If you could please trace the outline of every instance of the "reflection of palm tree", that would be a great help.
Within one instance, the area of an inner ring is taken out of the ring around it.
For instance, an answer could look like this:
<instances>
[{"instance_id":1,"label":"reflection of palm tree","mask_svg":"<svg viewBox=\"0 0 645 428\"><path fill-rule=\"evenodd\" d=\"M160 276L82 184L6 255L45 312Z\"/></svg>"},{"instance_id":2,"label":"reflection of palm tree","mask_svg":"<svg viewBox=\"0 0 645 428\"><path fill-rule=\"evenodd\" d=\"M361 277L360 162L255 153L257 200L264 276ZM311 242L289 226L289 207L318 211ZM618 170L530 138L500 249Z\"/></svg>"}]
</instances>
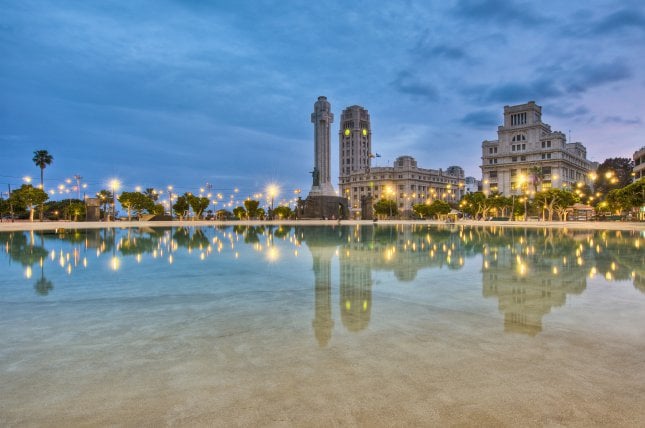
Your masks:
<instances>
[{"instance_id":1,"label":"reflection of palm tree","mask_svg":"<svg viewBox=\"0 0 645 428\"><path fill-rule=\"evenodd\" d=\"M48 295L51 290L53 290L53 283L44 277L44 268L41 263L41 276L39 280L35 283L34 287L37 294L44 296Z\"/></svg>"}]
</instances>

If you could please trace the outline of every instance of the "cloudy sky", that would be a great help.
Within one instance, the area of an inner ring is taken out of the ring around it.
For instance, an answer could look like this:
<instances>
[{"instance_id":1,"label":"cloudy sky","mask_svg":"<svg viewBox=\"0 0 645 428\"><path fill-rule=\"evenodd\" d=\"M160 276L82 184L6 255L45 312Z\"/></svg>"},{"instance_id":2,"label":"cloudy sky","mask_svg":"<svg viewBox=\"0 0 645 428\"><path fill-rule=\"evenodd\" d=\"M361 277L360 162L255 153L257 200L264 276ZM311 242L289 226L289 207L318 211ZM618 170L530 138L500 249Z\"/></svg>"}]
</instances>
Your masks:
<instances>
[{"instance_id":1,"label":"cloudy sky","mask_svg":"<svg viewBox=\"0 0 645 428\"><path fill-rule=\"evenodd\" d=\"M645 143L645 4L642 0L528 1L495 0L415 1L208 1L204 0L104 1L62 1L0 0L0 190L6 191L7 183L19 185L23 176L40 174L31 161L33 150L46 149L54 156L54 163L44 171L48 188L77 173L96 191L117 176L127 189L135 186L164 187L172 183L179 191L194 190L208 182L225 193L237 187L243 195L261 191L270 181L280 184L285 195L300 187L305 195L310 187L313 162L313 127L309 118L318 95L327 95L337 120L333 125L332 177L337 177L337 131L341 110L356 103L370 110L374 151L380 153L379 165L386 165L402 154L414 156L422 167L439 168L461 164L469 175L480 177L481 140L496 138L496 129L502 120L503 106L533 100L543 107L543 121L586 145L590 159L598 161L614 156L629 157Z\"/></svg>"}]
</instances>

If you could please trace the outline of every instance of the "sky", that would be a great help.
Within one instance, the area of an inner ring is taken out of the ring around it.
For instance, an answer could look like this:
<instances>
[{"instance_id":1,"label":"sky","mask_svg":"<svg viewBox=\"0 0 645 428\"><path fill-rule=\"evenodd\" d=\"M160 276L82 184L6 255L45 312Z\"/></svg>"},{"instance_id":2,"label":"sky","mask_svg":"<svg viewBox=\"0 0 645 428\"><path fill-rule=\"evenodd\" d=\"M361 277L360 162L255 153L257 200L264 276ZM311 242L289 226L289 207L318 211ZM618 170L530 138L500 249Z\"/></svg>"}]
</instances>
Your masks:
<instances>
[{"instance_id":1,"label":"sky","mask_svg":"<svg viewBox=\"0 0 645 428\"><path fill-rule=\"evenodd\" d=\"M21 184L23 176L39 177L39 170L31 160L34 150L48 150L55 160L45 170L46 190L79 173L90 194L108 186L109 179L119 178L125 191L137 186L163 188L172 184L177 192L193 191L210 183L214 191L248 196L264 190L269 183L279 184L284 199L300 188L304 197L310 189L314 155L311 115L317 96L326 95L336 119L332 126L332 178L336 189L338 180L338 122L343 108L357 104L367 109L371 117L373 152L379 153L378 166L390 165L401 154L415 157L420 167L437 169L460 164L470 176L480 177L481 141L496 138L497 126L502 124L503 106L534 101L543 107L543 121L587 147L589 159L600 162L609 157L629 157L645 143L645 1L540 1L485 0L423 1L208 1L204 0L104 1L66 1L0 0L0 192Z\"/></svg>"}]
</instances>

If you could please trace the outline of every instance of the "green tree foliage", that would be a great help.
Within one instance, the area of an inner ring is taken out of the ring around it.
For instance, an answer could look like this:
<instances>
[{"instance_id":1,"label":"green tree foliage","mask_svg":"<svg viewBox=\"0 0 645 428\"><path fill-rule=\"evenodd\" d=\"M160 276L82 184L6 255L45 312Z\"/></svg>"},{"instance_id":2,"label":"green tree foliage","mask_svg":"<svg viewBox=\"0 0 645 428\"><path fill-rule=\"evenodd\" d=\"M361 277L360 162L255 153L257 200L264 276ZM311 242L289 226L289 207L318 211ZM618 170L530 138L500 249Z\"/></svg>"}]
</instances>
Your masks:
<instances>
[{"instance_id":1,"label":"green tree foliage","mask_svg":"<svg viewBox=\"0 0 645 428\"><path fill-rule=\"evenodd\" d=\"M239 206L233 209L233 215L240 220L244 219L247 215L247 212L245 208L241 206Z\"/></svg>"},{"instance_id":2,"label":"green tree foliage","mask_svg":"<svg viewBox=\"0 0 645 428\"><path fill-rule=\"evenodd\" d=\"M144 211L151 213L153 213L155 204L151 198L145 194L140 192L124 192L117 198L123 207L127 209L128 215L128 220L131 220L131 211L135 211L139 217L142 215Z\"/></svg>"},{"instance_id":3,"label":"green tree foliage","mask_svg":"<svg viewBox=\"0 0 645 428\"><path fill-rule=\"evenodd\" d=\"M44 189L44 169L53 162L53 155L49 154L47 150L38 150L33 152L34 154L32 160L36 166L40 167L40 181L41 189Z\"/></svg>"},{"instance_id":4,"label":"green tree foliage","mask_svg":"<svg viewBox=\"0 0 645 428\"><path fill-rule=\"evenodd\" d=\"M490 205L491 209L496 209L499 216L508 217L513 209L516 202L515 198L505 196L497 192L489 196Z\"/></svg>"},{"instance_id":5,"label":"green tree foliage","mask_svg":"<svg viewBox=\"0 0 645 428\"><path fill-rule=\"evenodd\" d=\"M575 193L568 190L552 188L547 190L536 193L534 200L536 207L540 208L548 213L548 220L552 222L555 213L557 212L560 220L565 221L566 219L566 210L577 202L579 202L579 197Z\"/></svg>"},{"instance_id":6,"label":"green tree foliage","mask_svg":"<svg viewBox=\"0 0 645 428\"><path fill-rule=\"evenodd\" d=\"M398 215L398 208L396 203L394 200L386 199L381 199L374 204L374 212L377 216L381 218L385 218L394 216Z\"/></svg>"},{"instance_id":7,"label":"green tree foliage","mask_svg":"<svg viewBox=\"0 0 645 428\"><path fill-rule=\"evenodd\" d=\"M178 197L173 207L175 214L179 217L180 221L186 216L190 208L190 205L188 199L187 194Z\"/></svg>"},{"instance_id":8,"label":"green tree foliage","mask_svg":"<svg viewBox=\"0 0 645 428\"><path fill-rule=\"evenodd\" d=\"M293 216L293 212L290 207L286 206L279 206L274 209L273 214L276 218L281 219L288 219L292 217Z\"/></svg>"},{"instance_id":9,"label":"green tree foliage","mask_svg":"<svg viewBox=\"0 0 645 428\"><path fill-rule=\"evenodd\" d=\"M437 199L429 205L428 214L430 216L435 216L436 218L440 218L440 216L448 214L451 210L450 206L447 202Z\"/></svg>"},{"instance_id":10,"label":"green tree foliage","mask_svg":"<svg viewBox=\"0 0 645 428\"><path fill-rule=\"evenodd\" d=\"M12 203L14 200L17 205L22 206L30 212L29 219L33 222L35 207L41 205L49 198L48 194L41 189L35 188L31 185L25 184L11 194Z\"/></svg>"},{"instance_id":11,"label":"green tree foliage","mask_svg":"<svg viewBox=\"0 0 645 428\"><path fill-rule=\"evenodd\" d=\"M256 200L253 200L249 199L244 201L244 207L246 212L247 218L251 219L255 219L259 218L259 208L260 202Z\"/></svg>"},{"instance_id":12,"label":"green tree foliage","mask_svg":"<svg viewBox=\"0 0 645 428\"><path fill-rule=\"evenodd\" d=\"M149 212L150 214L159 215L163 215L165 211L165 209L163 205L161 204L153 204L152 208Z\"/></svg>"},{"instance_id":13,"label":"green tree foliage","mask_svg":"<svg viewBox=\"0 0 645 428\"><path fill-rule=\"evenodd\" d=\"M85 215L85 204L79 200L75 200L71 202L64 206L63 211L64 215L72 221L78 221L80 217Z\"/></svg>"},{"instance_id":14,"label":"green tree foliage","mask_svg":"<svg viewBox=\"0 0 645 428\"><path fill-rule=\"evenodd\" d=\"M611 211L618 213L631 210L631 209L643 206L645 203L644 199L645 195L645 178L641 178L641 179L620 189L617 189L610 191L607 197L607 202Z\"/></svg>"},{"instance_id":15,"label":"green tree foliage","mask_svg":"<svg viewBox=\"0 0 645 428\"><path fill-rule=\"evenodd\" d=\"M143 194L149 198L154 202L155 202L158 200L159 196L158 192L153 188L146 188L143 193Z\"/></svg>"},{"instance_id":16,"label":"green tree foliage","mask_svg":"<svg viewBox=\"0 0 645 428\"><path fill-rule=\"evenodd\" d=\"M227 220L234 218L234 214L224 209L220 209L215 212L215 218L220 221Z\"/></svg>"},{"instance_id":17,"label":"green tree foliage","mask_svg":"<svg viewBox=\"0 0 645 428\"><path fill-rule=\"evenodd\" d=\"M100 201L104 215L104 219L107 215L109 205L113 204L113 193L109 190L103 189L96 193L96 195Z\"/></svg>"},{"instance_id":18,"label":"green tree foliage","mask_svg":"<svg viewBox=\"0 0 645 428\"><path fill-rule=\"evenodd\" d=\"M608 158L600 164L596 172L597 176L595 184L595 191L607 196L610 191L613 190L622 188L630 184L631 180L631 173L633 169L633 160L628 158Z\"/></svg>"},{"instance_id":19,"label":"green tree foliage","mask_svg":"<svg viewBox=\"0 0 645 428\"><path fill-rule=\"evenodd\" d=\"M418 215L422 219L430 216L429 210L430 206L427 204L414 204L412 208L413 212Z\"/></svg>"},{"instance_id":20,"label":"green tree foliage","mask_svg":"<svg viewBox=\"0 0 645 428\"><path fill-rule=\"evenodd\" d=\"M200 219L205 209L209 206L210 202L209 198L196 196L191 194L186 194L188 202L192 209L196 219Z\"/></svg>"},{"instance_id":21,"label":"green tree foliage","mask_svg":"<svg viewBox=\"0 0 645 428\"><path fill-rule=\"evenodd\" d=\"M476 192L474 193L466 194L462 199L460 204L463 212L467 213L471 215L475 218L486 217L489 210L493 207L493 203L492 198L487 197L484 193L480 192Z\"/></svg>"}]
</instances>

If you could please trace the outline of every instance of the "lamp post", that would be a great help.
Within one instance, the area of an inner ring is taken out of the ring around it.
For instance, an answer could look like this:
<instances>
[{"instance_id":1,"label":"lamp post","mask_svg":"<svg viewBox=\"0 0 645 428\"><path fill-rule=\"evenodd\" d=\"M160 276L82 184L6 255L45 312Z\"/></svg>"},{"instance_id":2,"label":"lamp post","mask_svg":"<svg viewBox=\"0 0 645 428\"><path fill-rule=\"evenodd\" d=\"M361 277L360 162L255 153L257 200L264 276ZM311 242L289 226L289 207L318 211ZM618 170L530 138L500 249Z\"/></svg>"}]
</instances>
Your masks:
<instances>
[{"instance_id":1,"label":"lamp post","mask_svg":"<svg viewBox=\"0 0 645 428\"><path fill-rule=\"evenodd\" d=\"M169 185L167 188L169 195L169 210L171 218L172 220L173 215L172 196L172 194L173 186Z\"/></svg>"},{"instance_id":2,"label":"lamp post","mask_svg":"<svg viewBox=\"0 0 645 428\"><path fill-rule=\"evenodd\" d=\"M110 186L112 190L113 196L112 194L113 198L112 217L113 221L116 220L115 213L116 215L116 192L120 186L120 182L116 179L114 179L110 181Z\"/></svg>"},{"instance_id":3,"label":"lamp post","mask_svg":"<svg viewBox=\"0 0 645 428\"><path fill-rule=\"evenodd\" d=\"M279 190L278 186L274 184L270 184L267 188L267 194L270 198L270 216L269 214L270 219L273 219L274 202L274 198L279 194Z\"/></svg>"}]
</instances>

